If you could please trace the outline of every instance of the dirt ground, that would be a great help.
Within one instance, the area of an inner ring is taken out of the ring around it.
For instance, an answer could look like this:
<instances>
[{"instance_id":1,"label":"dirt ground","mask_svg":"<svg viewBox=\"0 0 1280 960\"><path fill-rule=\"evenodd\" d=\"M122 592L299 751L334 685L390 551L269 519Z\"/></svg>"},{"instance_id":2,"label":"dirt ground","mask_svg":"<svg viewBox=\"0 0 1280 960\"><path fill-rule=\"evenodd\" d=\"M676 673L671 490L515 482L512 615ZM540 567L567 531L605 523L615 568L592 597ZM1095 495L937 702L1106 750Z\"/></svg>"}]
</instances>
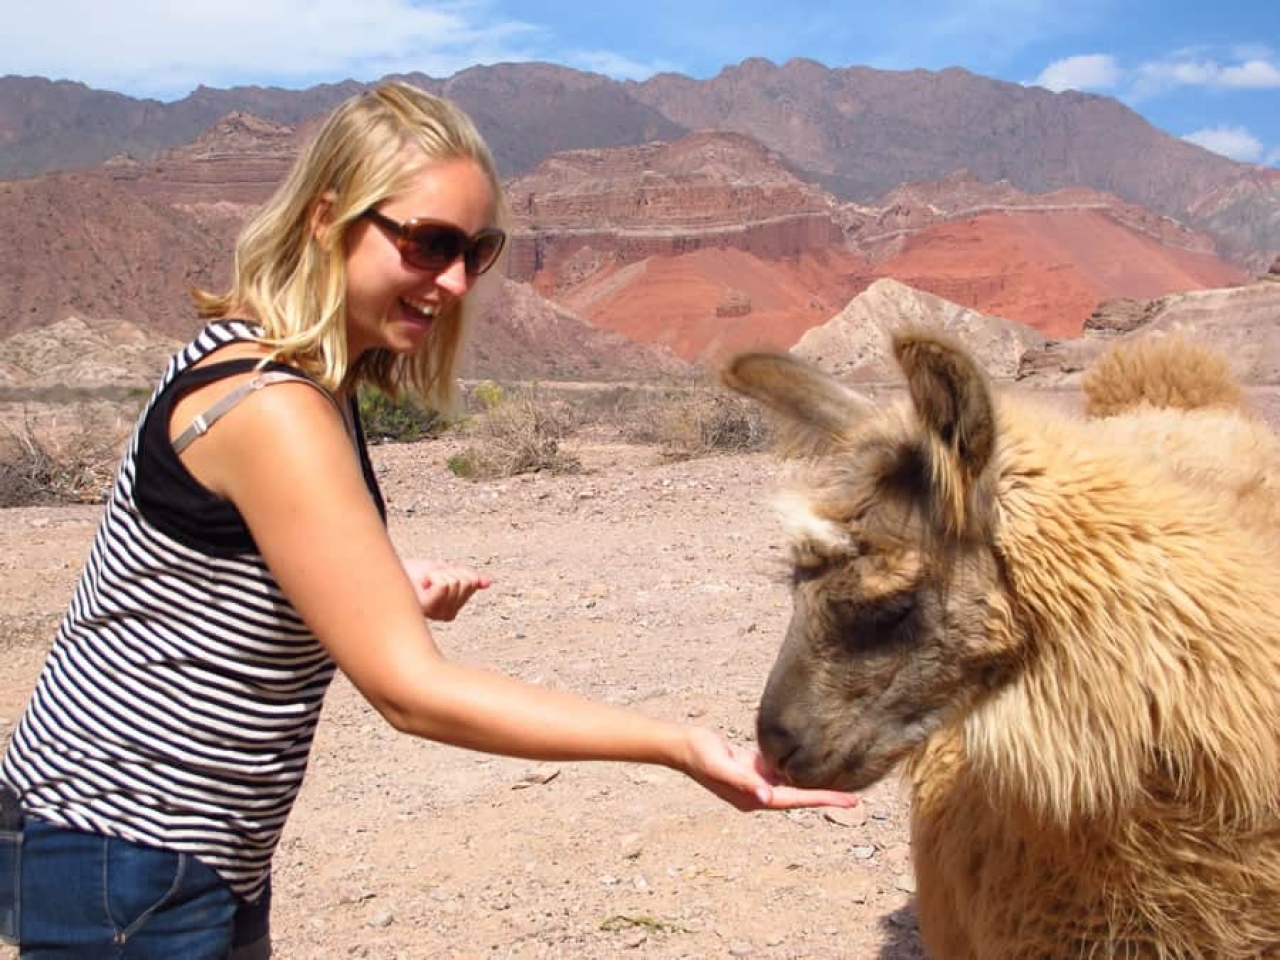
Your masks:
<instances>
[{"instance_id":1,"label":"dirt ground","mask_svg":"<svg viewBox=\"0 0 1280 960\"><path fill-rule=\"evenodd\" d=\"M539 764L484 756L397 735L340 676L329 694L306 783L275 860L273 930L277 959L462 957L921 957L910 902L911 881L904 801L895 782L876 787L855 811L740 814L673 771L620 764ZM664 717L703 723L742 743L752 739L754 708L789 614L781 538L769 503L777 466L768 454L733 455L666 465L647 447L584 448L585 474L474 481L455 478L444 468L450 441L374 447L396 542L405 555L445 557L485 569L495 581L451 624L437 625L437 638L452 656ZM0 736L6 736L21 710L91 541L100 510L94 506L0 510Z\"/></svg>"},{"instance_id":2,"label":"dirt ground","mask_svg":"<svg viewBox=\"0 0 1280 960\"><path fill-rule=\"evenodd\" d=\"M483 756L398 735L339 677L328 699L306 784L276 857L273 927L277 959L464 957L834 958L900 960L922 957L912 905L906 799L895 780L874 787L855 811L739 814L674 772L619 764L540 764ZM495 580L454 623L437 626L438 639L452 656L664 717L699 722L743 743L752 740L754 708L788 617L784 550L770 503L779 467L769 454L745 454L666 464L649 448L597 445L581 450L587 472L574 476L528 476L480 482L455 478L444 467L453 441L437 440L373 450L389 502L391 531L402 553L469 562ZM0 510L0 738L7 734L24 703L94 533L99 507ZM1263 405L1273 424L1280 422L1280 401L1268 390Z\"/></svg>"}]
</instances>

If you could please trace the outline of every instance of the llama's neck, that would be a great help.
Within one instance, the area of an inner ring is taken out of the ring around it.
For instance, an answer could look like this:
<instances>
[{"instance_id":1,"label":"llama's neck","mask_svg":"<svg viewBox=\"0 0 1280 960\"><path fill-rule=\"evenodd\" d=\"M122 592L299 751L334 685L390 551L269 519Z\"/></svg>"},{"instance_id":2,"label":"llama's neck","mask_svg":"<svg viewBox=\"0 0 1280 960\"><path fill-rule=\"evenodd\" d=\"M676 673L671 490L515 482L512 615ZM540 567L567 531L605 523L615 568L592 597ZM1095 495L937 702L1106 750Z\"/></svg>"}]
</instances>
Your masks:
<instances>
[{"instance_id":1,"label":"llama's neck","mask_svg":"<svg viewBox=\"0 0 1280 960\"><path fill-rule=\"evenodd\" d=\"M978 709L965 725L969 754L993 789L1017 796L1046 821L1067 824L1125 816L1154 794L1196 804L1205 788L1226 799L1220 817L1237 819L1272 810L1280 797L1280 580L1264 540L1239 527L1213 495L1168 482L1158 466L1040 433L1007 444L998 507L997 544L1009 572L1014 621L1025 634L1025 665L1011 683Z\"/></svg>"}]
</instances>

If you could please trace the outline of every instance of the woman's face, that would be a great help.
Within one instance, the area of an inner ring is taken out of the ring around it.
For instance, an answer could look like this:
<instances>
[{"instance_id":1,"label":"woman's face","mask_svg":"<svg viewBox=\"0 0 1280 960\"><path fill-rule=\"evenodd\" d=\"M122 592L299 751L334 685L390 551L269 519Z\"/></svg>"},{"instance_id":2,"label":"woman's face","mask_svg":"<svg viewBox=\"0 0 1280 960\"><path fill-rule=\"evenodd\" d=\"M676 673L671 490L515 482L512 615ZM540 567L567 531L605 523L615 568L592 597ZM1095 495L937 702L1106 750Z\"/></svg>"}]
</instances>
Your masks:
<instances>
[{"instance_id":1,"label":"woman's face","mask_svg":"<svg viewBox=\"0 0 1280 960\"><path fill-rule=\"evenodd\" d=\"M465 294L475 279L467 276L461 256L440 272L416 268L402 261L393 232L365 217L349 226L345 238L347 294L346 302L348 349L351 362L370 349L381 348L406 355L419 349L428 335L436 315ZM400 224L415 217L451 223L470 236L491 225L497 200L483 169L471 159L454 159L428 164L415 177L407 189L377 206L379 212Z\"/></svg>"}]
</instances>

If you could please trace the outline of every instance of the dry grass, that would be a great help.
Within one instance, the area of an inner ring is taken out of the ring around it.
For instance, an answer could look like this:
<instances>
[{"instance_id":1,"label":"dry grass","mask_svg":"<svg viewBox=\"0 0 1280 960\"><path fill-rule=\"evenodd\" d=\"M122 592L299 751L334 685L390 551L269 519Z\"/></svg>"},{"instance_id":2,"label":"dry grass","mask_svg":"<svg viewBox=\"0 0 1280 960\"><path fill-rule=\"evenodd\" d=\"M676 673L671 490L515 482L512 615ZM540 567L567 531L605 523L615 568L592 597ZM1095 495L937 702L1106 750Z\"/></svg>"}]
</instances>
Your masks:
<instances>
[{"instance_id":1,"label":"dry grass","mask_svg":"<svg viewBox=\"0 0 1280 960\"><path fill-rule=\"evenodd\" d=\"M452 428L466 440L466 446L448 459L448 468L458 476L489 479L533 473L577 474L583 466L567 442L584 434L654 448L663 460L685 460L726 452L759 450L771 443L771 433L756 404L706 385L607 385L515 384L503 386L487 381L472 386L467 393L467 415ZM81 402L41 405L40 422L25 411L0 426L0 507L102 502L113 478L123 440L137 411L115 404ZM362 397L361 414L371 441L412 442L440 431L441 424L420 411L371 395Z\"/></svg>"},{"instance_id":2,"label":"dry grass","mask_svg":"<svg viewBox=\"0 0 1280 960\"><path fill-rule=\"evenodd\" d=\"M619 404L615 411L620 438L631 443L657 446L665 459L686 460L719 453L747 452L762 449L771 443L771 432L758 406L744 399L707 387L638 394Z\"/></svg>"},{"instance_id":3,"label":"dry grass","mask_svg":"<svg viewBox=\"0 0 1280 960\"><path fill-rule=\"evenodd\" d=\"M19 422L0 425L0 507L10 507L103 502L113 481L122 441L129 427L114 407L83 403L70 405L53 418L43 422L25 408Z\"/></svg>"},{"instance_id":4,"label":"dry grass","mask_svg":"<svg viewBox=\"0 0 1280 960\"><path fill-rule=\"evenodd\" d=\"M450 458L448 466L458 477L491 478L538 472L560 474L577 472L582 467L578 459L565 451L561 445L575 424L573 412L568 403L536 385L519 387L509 392L490 384L484 384L478 403L482 410L467 419L460 427L471 440L470 445Z\"/></svg>"}]
</instances>

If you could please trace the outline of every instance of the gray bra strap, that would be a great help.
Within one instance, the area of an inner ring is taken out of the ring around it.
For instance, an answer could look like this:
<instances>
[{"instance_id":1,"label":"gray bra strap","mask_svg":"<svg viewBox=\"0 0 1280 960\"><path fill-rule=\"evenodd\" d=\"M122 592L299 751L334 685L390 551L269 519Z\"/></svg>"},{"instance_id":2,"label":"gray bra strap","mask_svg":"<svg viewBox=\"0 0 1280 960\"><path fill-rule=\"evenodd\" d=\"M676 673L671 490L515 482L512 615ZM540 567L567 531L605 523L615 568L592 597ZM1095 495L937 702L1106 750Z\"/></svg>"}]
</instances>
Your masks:
<instances>
[{"instance_id":1,"label":"gray bra strap","mask_svg":"<svg viewBox=\"0 0 1280 960\"><path fill-rule=\"evenodd\" d=\"M329 392L315 382L297 374L280 371L264 371L256 374L249 380L235 388L203 412L195 417L190 425L172 442L175 453L180 454L195 440L206 433L214 423L250 394L271 384L288 381L308 384L322 393L337 407L337 403ZM346 423L346 417L339 406L338 411Z\"/></svg>"}]
</instances>

